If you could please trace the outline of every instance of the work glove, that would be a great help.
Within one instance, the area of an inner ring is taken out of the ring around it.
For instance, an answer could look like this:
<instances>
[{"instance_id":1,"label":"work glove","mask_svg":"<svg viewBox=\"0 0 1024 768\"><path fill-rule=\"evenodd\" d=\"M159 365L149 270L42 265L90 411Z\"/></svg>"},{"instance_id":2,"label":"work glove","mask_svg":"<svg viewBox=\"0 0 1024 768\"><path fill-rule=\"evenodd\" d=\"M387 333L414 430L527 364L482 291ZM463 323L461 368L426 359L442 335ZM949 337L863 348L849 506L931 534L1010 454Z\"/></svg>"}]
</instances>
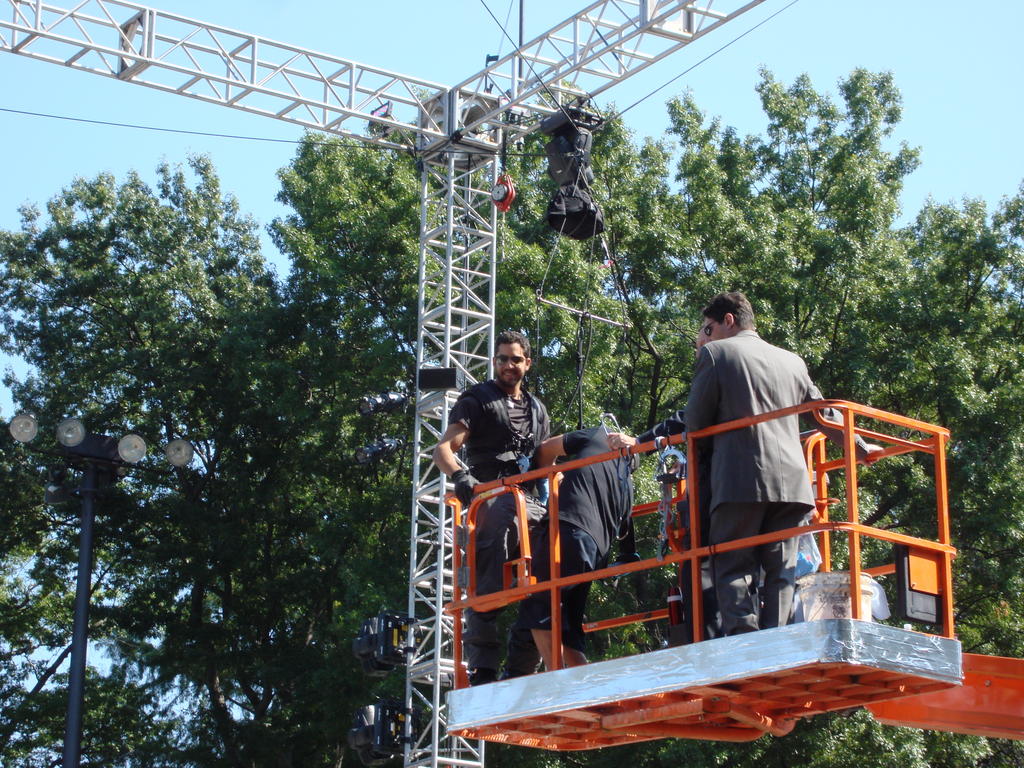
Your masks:
<instances>
[{"instance_id":1,"label":"work glove","mask_svg":"<svg viewBox=\"0 0 1024 768\"><path fill-rule=\"evenodd\" d=\"M454 492L456 496L460 501L464 508L468 507L473 496L473 489L480 482L466 470L460 469L452 474L451 478L454 483Z\"/></svg>"}]
</instances>

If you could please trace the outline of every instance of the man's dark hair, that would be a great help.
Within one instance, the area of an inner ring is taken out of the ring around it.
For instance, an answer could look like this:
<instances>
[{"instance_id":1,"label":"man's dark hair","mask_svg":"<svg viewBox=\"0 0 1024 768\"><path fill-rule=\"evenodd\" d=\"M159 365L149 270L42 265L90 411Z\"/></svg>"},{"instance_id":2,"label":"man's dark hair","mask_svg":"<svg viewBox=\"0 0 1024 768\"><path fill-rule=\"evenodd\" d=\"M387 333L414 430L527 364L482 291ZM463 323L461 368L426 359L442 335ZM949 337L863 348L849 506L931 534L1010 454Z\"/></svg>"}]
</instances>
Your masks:
<instances>
[{"instance_id":1,"label":"man's dark hair","mask_svg":"<svg viewBox=\"0 0 1024 768\"><path fill-rule=\"evenodd\" d=\"M753 309L748 299L742 292L735 291L721 293L715 296L702 311L703 316L715 321L721 323L727 313L733 314L737 325L741 330L752 330L755 326Z\"/></svg>"},{"instance_id":2,"label":"man's dark hair","mask_svg":"<svg viewBox=\"0 0 1024 768\"><path fill-rule=\"evenodd\" d=\"M502 344L519 344L521 347L526 358L532 358L530 344L526 337L520 332L509 330L501 332L496 338L495 349Z\"/></svg>"}]
</instances>

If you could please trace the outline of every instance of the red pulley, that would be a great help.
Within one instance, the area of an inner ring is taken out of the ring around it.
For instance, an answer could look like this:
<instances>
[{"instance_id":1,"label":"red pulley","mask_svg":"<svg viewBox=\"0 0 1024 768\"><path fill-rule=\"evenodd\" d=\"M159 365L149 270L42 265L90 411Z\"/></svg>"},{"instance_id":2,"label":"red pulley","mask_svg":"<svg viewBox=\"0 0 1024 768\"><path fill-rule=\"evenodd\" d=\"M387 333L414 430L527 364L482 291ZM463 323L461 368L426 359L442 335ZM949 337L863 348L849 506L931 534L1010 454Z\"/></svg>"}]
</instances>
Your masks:
<instances>
[{"instance_id":1,"label":"red pulley","mask_svg":"<svg viewBox=\"0 0 1024 768\"><path fill-rule=\"evenodd\" d=\"M500 175L491 193L492 201L499 212L507 212L510 208L516 196L515 188L511 177L507 173Z\"/></svg>"}]
</instances>

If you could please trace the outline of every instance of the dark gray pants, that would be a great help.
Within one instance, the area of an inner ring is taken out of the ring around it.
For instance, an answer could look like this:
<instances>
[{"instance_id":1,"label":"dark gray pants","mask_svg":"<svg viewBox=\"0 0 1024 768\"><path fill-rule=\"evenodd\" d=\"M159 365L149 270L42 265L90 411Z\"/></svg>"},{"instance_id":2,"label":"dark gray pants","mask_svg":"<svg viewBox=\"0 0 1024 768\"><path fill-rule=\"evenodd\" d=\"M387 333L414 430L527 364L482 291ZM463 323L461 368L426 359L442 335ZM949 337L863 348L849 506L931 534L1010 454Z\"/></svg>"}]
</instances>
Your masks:
<instances>
[{"instance_id":1,"label":"dark gray pants","mask_svg":"<svg viewBox=\"0 0 1024 768\"><path fill-rule=\"evenodd\" d=\"M724 636L786 625L791 618L795 581L795 569L797 558L797 541L795 537L783 541L713 555L712 562ZM813 508L805 504L788 502L756 502L752 503L722 503L712 511L710 541L713 545L802 525L806 522ZM764 573L763 589L758 593L758 578L762 569Z\"/></svg>"},{"instance_id":2,"label":"dark gray pants","mask_svg":"<svg viewBox=\"0 0 1024 768\"><path fill-rule=\"evenodd\" d=\"M478 511L476 522L476 572L477 596L503 590L503 570L505 562L519 556L519 535L515 517L514 494L506 493L484 503ZM468 668L498 670L501 660L501 644L499 639L498 620L501 610L481 612L468 609L464 612L465 624L463 643ZM512 676L532 674L539 664L540 657L529 630L513 627L508 640L507 671ZM530 527L545 525L547 511L527 494L527 515Z\"/></svg>"}]
</instances>

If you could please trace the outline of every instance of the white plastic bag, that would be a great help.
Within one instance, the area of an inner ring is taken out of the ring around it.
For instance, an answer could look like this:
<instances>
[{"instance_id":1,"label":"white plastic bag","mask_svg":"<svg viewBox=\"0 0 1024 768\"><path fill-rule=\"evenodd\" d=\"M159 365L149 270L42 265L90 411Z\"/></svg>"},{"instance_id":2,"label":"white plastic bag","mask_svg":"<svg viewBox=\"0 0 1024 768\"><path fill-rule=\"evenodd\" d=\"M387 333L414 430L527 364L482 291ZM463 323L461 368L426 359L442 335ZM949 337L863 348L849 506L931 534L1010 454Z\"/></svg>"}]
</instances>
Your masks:
<instances>
[{"instance_id":1,"label":"white plastic bag","mask_svg":"<svg viewBox=\"0 0 1024 768\"><path fill-rule=\"evenodd\" d=\"M796 569L796 577L798 578L812 572L816 572L821 566L822 560L817 544L812 533L805 533L798 536L798 549Z\"/></svg>"}]
</instances>

